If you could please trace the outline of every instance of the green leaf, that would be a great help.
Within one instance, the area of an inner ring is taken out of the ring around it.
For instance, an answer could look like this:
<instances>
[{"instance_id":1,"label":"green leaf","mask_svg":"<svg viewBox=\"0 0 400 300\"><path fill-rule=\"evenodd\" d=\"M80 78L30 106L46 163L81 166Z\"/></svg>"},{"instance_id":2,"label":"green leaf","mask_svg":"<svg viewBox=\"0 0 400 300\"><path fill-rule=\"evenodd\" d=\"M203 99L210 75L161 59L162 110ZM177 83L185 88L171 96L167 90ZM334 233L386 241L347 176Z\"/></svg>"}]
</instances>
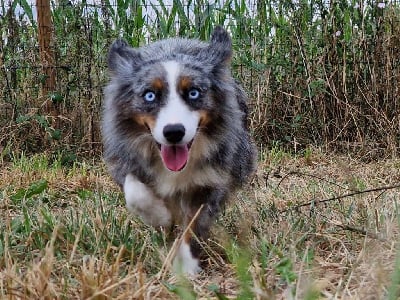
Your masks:
<instances>
[{"instance_id":1,"label":"green leaf","mask_svg":"<svg viewBox=\"0 0 400 300\"><path fill-rule=\"evenodd\" d=\"M344 25L344 38L346 42L350 42L352 38L352 32L353 26L350 15L349 11L347 10L344 15L344 21L343 19Z\"/></svg>"},{"instance_id":2,"label":"green leaf","mask_svg":"<svg viewBox=\"0 0 400 300\"><path fill-rule=\"evenodd\" d=\"M36 115L35 118L38 123L44 128L48 128L49 126L49 124L45 116L41 115Z\"/></svg>"},{"instance_id":3,"label":"green leaf","mask_svg":"<svg viewBox=\"0 0 400 300\"><path fill-rule=\"evenodd\" d=\"M42 193L43 191L47 189L48 185L48 184L47 180L43 179L33 183L26 189L20 189L10 197L13 202L15 202L19 201L23 199L28 199L35 195Z\"/></svg>"},{"instance_id":4,"label":"green leaf","mask_svg":"<svg viewBox=\"0 0 400 300\"><path fill-rule=\"evenodd\" d=\"M276 272L280 275L283 280L288 283L293 283L297 278L297 276L293 270L293 266L292 261L288 258L283 258L275 267Z\"/></svg>"},{"instance_id":5,"label":"green leaf","mask_svg":"<svg viewBox=\"0 0 400 300\"><path fill-rule=\"evenodd\" d=\"M52 102L56 104L57 103L61 103L63 100L63 98L61 94L57 92L53 92L52 94L51 92L50 98Z\"/></svg>"},{"instance_id":6,"label":"green leaf","mask_svg":"<svg viewBox=\"0 0 400 300\"><path fill-rule=\"evenodd\" d=\"M26 0L19 0L19 4L23 9L23 10L28 17L32 25L33 23L34 25L34 20L33 16L32 7L30 3Z\"/></svg>"},{"instance_id":7,"label":"green leaf","mask_svg":"<svg viewBox=\"0 0 400 300\"><path fill-rule=\"evenodd\" d=\"M51 129L50 131L50 135L52 139L56 140L60 140L61 136L61 130L57 129Z\"/></svg>"},{"instance_id":8,"label":"green leaf","mask_svg":"<svg viewBox=\"0 0 400 300\"><path fill-rule=\"evenodd\" d=\"M30 120L31 118L30 116L26 115L21 115L16 118L16 123L19 124L23 123Z\"/></svg>"},{"instance_id":9,"label":"green leaf","mask_svg":"<svg viewBox=\"0 0 400 300\"><path fill-rule=\"evenodd\" d=\"M234 266L236 270L237 275L240 286L240 292L238 295L237 299L254 299L254 294L251 289L252 285L252 278L249 270L252 264L250 251L247 249L240 248L236 243L232 242L230 248L228 251L228 255L230 260Z\"/></svg>"},{"instance_id":10,"label":"green leaf","mask_svg":"<svg viewBox=\"0 0 400 300\"><path fill-rule=\"evenodd\" d=\"M230 299L218 291L220 290L219 287L215 284L211 284L213 285L208 286L208 290L214 293L217 298L217 299L222 300L227 300Z\"/></svg>"},{"instance_id":11,"label":"green leaf","mask_svg":"<svg viewBox=\"0 0 400 300\"><path fill-rule=\"evenodd\" d=\"M169 291L175 294L181 298L181 299L188 300L194 300L196 299L196 295L194 291L188 287L187 286L171 284L167 282L164 281L163 283L164 285L168 290Z\"/></svg>"}]
</instances>

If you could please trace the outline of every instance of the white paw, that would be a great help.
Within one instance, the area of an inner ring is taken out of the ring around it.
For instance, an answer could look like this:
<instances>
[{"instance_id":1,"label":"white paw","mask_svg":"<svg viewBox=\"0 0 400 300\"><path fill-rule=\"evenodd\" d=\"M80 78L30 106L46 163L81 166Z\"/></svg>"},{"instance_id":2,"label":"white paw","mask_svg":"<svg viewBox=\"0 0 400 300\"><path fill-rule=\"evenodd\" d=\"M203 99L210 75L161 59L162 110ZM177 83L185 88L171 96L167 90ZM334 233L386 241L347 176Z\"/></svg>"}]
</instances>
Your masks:
<instances>
[{"instance_id":1,"label":"white paw","mask_svg":"<svg viewBox=\"0 0 400 300\"><path fill-rule=\"evenodd\" d=\"M183 241L182 241L175 258L173 264L173 269L174 273L179 274L194 275L198 274L202 270L199 264L199 259L193 257L192 253L191 253L189 244Z\"/></svg>"}]
</instances>

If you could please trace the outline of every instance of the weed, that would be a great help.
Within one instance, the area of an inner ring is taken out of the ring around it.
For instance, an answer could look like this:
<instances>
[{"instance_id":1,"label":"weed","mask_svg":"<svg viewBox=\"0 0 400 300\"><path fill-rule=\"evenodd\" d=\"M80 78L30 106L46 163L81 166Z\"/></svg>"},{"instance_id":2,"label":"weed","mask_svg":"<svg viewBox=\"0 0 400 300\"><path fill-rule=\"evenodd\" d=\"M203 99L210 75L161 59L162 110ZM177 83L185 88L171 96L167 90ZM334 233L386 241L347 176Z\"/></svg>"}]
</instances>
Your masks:
<instances>
[{"instance_id":1,"label":"weed","mask_svg":"<svg viewBox=\"0 0 400 300\"><path fill-rule=\"evenodd\" d=\"M210 243L217 246L206 249L210 256L207 267L199 277L183 279L172 276L165 262L170 245L166 234L145 226L140 220L128 214L124 207L122 198L106 173L104 167L84 161L76 161L71 165L62 165L60 155L51 160L45 155L14 155L14 159L0 170L2 186L0 193L0 298L11 300L14 294L23 297L73 298L88 297L101 299L134 297L143 299L164 298L192 299L206 297L221 299L268 299L280 297L303 299L315 299L337 295L343 298L371 296L395 298L398 290L397 251L392 245L398 238L398 189L375 193L366 193L320 204L316 200L346 192L356 186L349 178L355 178L367 189L379 179L381 184L390 185L400 178L397 161L375 164L361 165L342 157L329 158L314 152L320 164L308 164L302 156L290 156L277 160L265 159L258 173L279 168L281 177L269 176L267 189L262 177L255 181L253 189L241 192L236 202L227 208ZM302 173L292 172L301 165ZM310 205L293 208L308 201ZM343 164L350 168L343 171ZM167 268L160 274L161 267Z\"/></svg>"},{"instance_id":2,"label":"weed","mask_svg":"<svg viewBox=\"0 0 400 300\"><path fill-rule=\"evenodd\" d=\"M78 1L72 5L67 1L52 2L52 17L54 25L51 45L55 55L55 90L46 95L39 88L46 79L42 71L37 45L37 26L32 7L27 1L13 1L9 6L5 1L0 8L0 33L8 38L0 45L2 55L0 73L0 144L3 160L13 151L33 153L50 148L54 153L66 150L80 154L100 154L100 131L98 125L101 112L102 88L106 79L106 51L114 38L123 37L134 47L162 38L181 36L207 40L215 25L223 25L231 32L235 53L232 60L233 73L243 84L250 97L251 118L250 125L258 144L272 149L277 141L287 150L297 153L311 145L338 151L351 151L368 159L396 154L398 150L398 88L399 67L396 55L399 44L400 18L398 1L390 1L382 8L372 2L354 3L343 1L331 4L323 1L277 1L273 0L247 1L241 0L219 1L175 1L105 0L100 3ZM50 115L45 111L46 103L51 103L57 113Z\"/></svg>"}]
</instances>

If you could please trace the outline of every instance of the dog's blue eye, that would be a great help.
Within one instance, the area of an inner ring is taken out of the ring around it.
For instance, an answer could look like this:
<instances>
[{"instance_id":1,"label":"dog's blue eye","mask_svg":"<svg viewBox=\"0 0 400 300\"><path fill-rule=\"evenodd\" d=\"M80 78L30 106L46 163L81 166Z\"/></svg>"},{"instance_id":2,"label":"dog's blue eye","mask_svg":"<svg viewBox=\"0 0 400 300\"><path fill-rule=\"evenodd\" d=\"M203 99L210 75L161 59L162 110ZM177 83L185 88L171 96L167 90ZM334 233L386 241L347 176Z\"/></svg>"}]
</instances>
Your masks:
<instances>
[{"instance_id":1,"label":"dog's blue eye","mask_svg":"<svg viewBox=\"0 0 400 300\"><path fill-rule=\"evenodd\" d=\"M188 92L188 96L190 100L195 100L199 98L200 97L200 93L198 89L192 89Z\"/></svg>"},{"instance_id":2,"label":"dog's blue eye","mask_svg":"<svg viewBox=\"0 0 400 300\"><path fill-rule=\"evenodd\" d=\"M145 93L144 96L143 95L145 101L149 102L153 102L156 98L156 94L154 93L155 92L149 91Z\"/></svg>"}]
</instances>

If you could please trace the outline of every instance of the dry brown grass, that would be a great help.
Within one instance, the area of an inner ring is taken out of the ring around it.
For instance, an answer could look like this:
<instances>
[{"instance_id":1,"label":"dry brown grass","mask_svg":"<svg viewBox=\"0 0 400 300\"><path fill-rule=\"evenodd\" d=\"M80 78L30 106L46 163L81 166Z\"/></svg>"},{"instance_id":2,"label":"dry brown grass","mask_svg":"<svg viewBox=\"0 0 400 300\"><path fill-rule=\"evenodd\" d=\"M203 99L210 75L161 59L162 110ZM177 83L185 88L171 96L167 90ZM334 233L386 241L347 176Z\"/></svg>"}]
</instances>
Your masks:
<instances>
[{"instance_id":1,"label":"dry brown grass","mask_svg":"<svg viewBox=\"0 0 400 300\"><path fill-rule=\"evenodd\" d=\"M400 182L400 160L390 160L365 164L347 157L322 154L313 149L305 155L294 157L275 148L264 155L257 174L253 181L226 210L215 226L215 236L205 249L210 255L207 269L196 278L184 279L169 272L168 260L171 244L163 233L154 231L126 212L121 196L100 164L77 163L72 167L62 167L42 156L15 159L13 163L4 163L0 171L0 227L0 299L186 299L306 299L380 299L387 297L392 281L399 235L398 210L399 189L371 192L318 204L318 200L326 199L353 191L395 185ZM43 192L20 199L14 197L18 190L29 186L40 179L46 179L49 185ZM314 200L313 204L296 209L296 205Z\"/></svg>"}]
</instances>

